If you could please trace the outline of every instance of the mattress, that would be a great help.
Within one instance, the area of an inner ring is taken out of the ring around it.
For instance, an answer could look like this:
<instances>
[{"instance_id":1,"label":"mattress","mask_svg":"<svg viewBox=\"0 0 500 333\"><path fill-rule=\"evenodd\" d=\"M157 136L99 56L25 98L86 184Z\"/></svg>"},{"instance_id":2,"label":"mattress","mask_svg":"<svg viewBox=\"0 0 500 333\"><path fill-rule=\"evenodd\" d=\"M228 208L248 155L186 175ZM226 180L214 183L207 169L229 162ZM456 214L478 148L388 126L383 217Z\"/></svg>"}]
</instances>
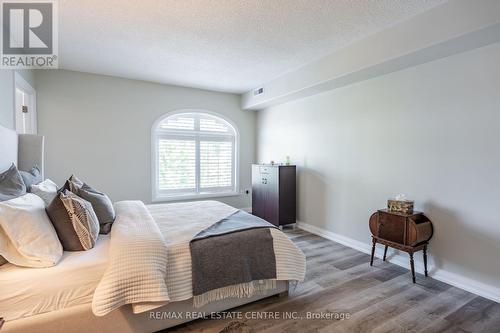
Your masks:
<instances>
[{"instance_id":1,"label":"mattress","mask_svg":"<svg viewBox=\"0 0 500 333\"><path fill-rule=\"evenodd\" d=\"M99 235L96 245L92 250L81 252L64 252L62 259L56 266L48 268L24 268L9 264L2 265L0 269L0 316L8 321L31 316L38 314L62 309L78 305L91 303L94 292L107 266L108 256L109 235Z\"/></svg>"}]
</instances>

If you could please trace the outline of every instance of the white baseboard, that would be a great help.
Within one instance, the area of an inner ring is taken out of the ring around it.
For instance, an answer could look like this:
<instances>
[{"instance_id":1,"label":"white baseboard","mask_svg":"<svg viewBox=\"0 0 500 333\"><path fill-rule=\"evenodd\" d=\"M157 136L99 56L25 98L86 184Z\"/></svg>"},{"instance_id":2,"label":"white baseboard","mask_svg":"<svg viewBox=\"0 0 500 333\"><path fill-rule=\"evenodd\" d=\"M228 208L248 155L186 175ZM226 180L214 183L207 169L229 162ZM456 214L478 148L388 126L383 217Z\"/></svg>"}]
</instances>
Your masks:
<instances>
[{"instance_id":1,"label":"white baseboard","mask_svg":"<svg viewBox=\"0 0 500 333\"><path fill-rule=\"evenodd\" d=\"M491 300L500 303L500 288L483 283L442 269L434 269L432 265L433 260L431 255L429 255L429 276L435 279L459 288L483 297ZM297 221L297 226L301 229L357 250L371 255L371 245L327 230L304 222ZM392 255L388 254L387 261L409 269L409 259L407 253ZM415 270L423 275L424 271L423 261L419 256L415 256ZM374 255L379 258L383 258L383 247L378 245Z\"/></svg>"}]
</instances>

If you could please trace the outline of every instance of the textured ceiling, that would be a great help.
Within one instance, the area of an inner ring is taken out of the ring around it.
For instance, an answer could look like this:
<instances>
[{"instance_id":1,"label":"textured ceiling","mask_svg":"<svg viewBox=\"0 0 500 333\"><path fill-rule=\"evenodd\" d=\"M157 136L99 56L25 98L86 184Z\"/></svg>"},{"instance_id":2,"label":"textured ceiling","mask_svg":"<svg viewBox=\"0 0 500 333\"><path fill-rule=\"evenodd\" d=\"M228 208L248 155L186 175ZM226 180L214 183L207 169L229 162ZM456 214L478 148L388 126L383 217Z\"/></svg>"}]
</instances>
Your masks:
<instances>
[{"instance_id":1,"label":"textured ceiling","mask_svg":"<svg viewBox=\"0 0 500 333\"><path fill-rule=\"evenodd\" d=\"M257 1L211 0L60 0L59 4L60 22L60 68L165 83L239 93L247 91L357 40L379 31L444 2L445 0L264 0Z\"/></svg>"}]
</instances>

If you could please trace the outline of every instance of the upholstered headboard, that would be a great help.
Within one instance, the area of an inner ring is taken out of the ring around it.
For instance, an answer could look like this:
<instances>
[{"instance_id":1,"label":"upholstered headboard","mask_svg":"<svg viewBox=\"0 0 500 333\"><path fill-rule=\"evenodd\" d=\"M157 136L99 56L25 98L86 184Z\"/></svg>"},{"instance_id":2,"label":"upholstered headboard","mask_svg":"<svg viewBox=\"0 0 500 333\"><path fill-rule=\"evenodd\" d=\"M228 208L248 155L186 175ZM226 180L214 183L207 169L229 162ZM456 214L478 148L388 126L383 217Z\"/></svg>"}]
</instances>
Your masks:
<instances>
[{"instance_id":1,"label":"upholstered headboard","mask_svg":"<svg viewBox=\"0 0 500 333\"><path fill-rule=\"evenodd\" d=\"M29 170L36 164L40 168L43 178L44 176L44 137L38 135L20 134L18 135L14 130L6 128L0 125L0 172L5 171L14 162L20 170Z\"/></svg>"}]
</instances>

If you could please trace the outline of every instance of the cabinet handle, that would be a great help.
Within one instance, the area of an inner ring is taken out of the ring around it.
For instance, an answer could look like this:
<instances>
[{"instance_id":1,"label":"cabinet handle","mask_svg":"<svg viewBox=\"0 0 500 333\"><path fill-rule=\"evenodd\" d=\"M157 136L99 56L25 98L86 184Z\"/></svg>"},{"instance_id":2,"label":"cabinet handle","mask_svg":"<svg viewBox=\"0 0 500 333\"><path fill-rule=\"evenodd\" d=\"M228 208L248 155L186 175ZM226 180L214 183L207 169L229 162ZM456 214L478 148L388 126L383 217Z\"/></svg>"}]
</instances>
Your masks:
<instances>
[{"instance_id":1,"label":"cabinet handle","mask_svg":"<svg viewBox=\"0 0 500 333\"><path fill-rule=\"evenodd\" d=\"M262 178L262 184L266 185L267 183L267 179L266 178Z\"/></svg>"}]
</instances>

